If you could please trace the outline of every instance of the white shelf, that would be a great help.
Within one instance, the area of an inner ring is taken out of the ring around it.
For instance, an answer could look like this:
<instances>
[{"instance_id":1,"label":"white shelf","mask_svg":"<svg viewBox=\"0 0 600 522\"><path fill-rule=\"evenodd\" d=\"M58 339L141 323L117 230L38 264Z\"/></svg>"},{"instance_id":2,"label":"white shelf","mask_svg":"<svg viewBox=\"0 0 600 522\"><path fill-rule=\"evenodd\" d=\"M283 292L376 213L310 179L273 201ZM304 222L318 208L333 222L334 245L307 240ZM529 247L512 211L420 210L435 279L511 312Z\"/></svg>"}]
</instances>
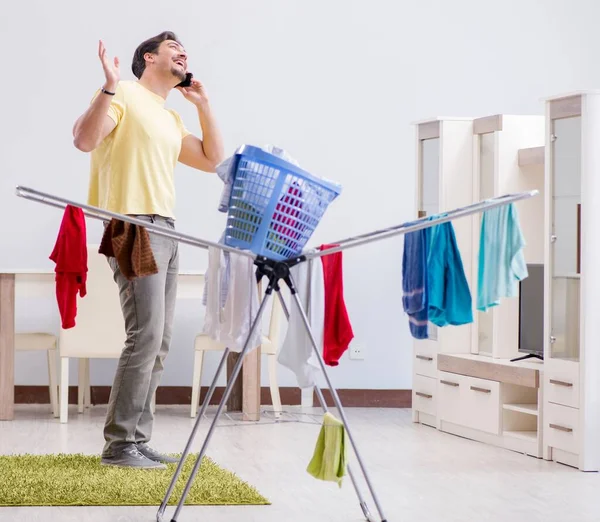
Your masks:
<instances>
[{"instance_id":1,"label":"white shelf","mask_svg":"<svg viewBox=\"0 0 600 522\"><path fill-rule=\"evenodd\" d=\"M576 273L571 273L573 274L558 274L553 276L553 279L580 279L581 277L581 275Z\"/></svg>"},{"instance_id":2,"label":"white shelf","mask_svg":"<svg viewBox=\"0 0 600 522\"><path fill-rule=\"evenodd\" d=\"M518 150L518 166L524 166L539 165L543 166L545 162L545 146L541 146L537 147L533 147L521 149Z\"/></svg>"},{"instance_id":3,"label":"white shelf","mask_svg":"<svg viewBox=\"0 0 600 522\"><path fill-rule=\"evenodd\" d=\"M505 437L509 437L521 440L532 442L537 442L537 431L504 431L503 434Z\"/></svg>"},{"instance_id":4,"label":"white shelf","mask_svg":"<svg viewBox=\"0 0 600 522\"><path fill-rule=\"evenodd\" d=\"M535 416L538 416L538 404L504 404L503 406L504 410L514 411L517 412Z\"/></svg>"}]
</instances>

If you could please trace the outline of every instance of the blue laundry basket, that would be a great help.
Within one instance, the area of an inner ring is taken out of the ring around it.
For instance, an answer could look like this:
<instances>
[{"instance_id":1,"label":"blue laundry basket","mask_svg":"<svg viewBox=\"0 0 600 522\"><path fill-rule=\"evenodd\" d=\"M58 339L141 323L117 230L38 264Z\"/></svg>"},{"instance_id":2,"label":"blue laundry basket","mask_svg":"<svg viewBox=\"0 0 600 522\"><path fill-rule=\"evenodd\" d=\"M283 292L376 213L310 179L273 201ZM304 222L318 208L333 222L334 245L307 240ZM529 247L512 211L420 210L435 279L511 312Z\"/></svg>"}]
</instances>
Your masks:
<instances>
[{"instance_id":1,"label":"blue laundry basket","mask_svg":"<svg viewBox=\"0 0 600 522\"><path fill-rule=\"evenodd\" d=\"M237 150L232 161L234 180L230 196L225 239L225 245L251 251L256 254L278 261L286 260L299 255L316 228L329 204L341 193L341 186L318 178L275 155L253 146L245 145Z\"/></svg>"}]
</instances>

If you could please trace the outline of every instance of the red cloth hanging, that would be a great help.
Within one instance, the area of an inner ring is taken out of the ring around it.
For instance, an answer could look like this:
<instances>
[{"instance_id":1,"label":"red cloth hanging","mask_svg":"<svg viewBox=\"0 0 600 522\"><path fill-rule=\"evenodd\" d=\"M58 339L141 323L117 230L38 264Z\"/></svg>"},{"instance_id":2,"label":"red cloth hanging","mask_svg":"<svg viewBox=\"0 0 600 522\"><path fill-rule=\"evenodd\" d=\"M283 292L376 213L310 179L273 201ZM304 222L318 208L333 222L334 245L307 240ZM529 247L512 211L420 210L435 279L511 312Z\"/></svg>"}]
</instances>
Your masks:
<instances>
[{"instance_id":1,"label":"red cloth hanging","mask_svg":"<svg viewBox=\"0 0 600 522\"><path fill-rule=\"evenodd\" d=\"M56 294L63 329L75 327L75 319L77 311L77 293L82 297L86 296L87 264L87 245L85 220L83 212L80 208L67 205L63 217L56 242L50 257L56 264L55 268Z\"/></svg>"},{"instance_id":2,"label":"red cloth hanging","mask_svg":"<svg viewBox=\"0 0 600 522\"><path fill-rule=\"evenodd\" d=\"M354 336L343 295L343 263L342 252L322 256L324 284L325 290L324 336L323 341L323 357L326 364L330 366L337 366L341 357L348 347ZM323 250L337 246L324 244L319 248Z\"/></svg>"}]
</instances>

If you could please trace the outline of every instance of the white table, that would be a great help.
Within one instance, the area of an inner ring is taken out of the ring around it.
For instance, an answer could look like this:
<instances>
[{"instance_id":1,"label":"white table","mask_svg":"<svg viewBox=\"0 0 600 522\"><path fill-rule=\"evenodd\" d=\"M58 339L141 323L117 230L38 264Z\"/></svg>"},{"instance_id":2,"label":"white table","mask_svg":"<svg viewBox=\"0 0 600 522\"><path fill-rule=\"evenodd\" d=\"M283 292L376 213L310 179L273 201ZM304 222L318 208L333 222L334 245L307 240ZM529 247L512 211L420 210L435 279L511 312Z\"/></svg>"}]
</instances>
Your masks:
<instances>
[{"instance_id":1,"label":"white table","mask_svg":"<svg viewBox=\"0 0 600 522\"><path fill-rule=\"evenodd\" d=\"M46 270L24 270L13 269L0 271L0 421L14 420L14 397L15 327L15 288L17 284L28 294L36 294L36 289L46 288L41 292L45 295L53 295L46 290L50 287L54 292L54 272ZM178 293L178 298L200 298L202 293L204 275L197 273L183 272L179 274Z\"/></svg>"}]
</instances>

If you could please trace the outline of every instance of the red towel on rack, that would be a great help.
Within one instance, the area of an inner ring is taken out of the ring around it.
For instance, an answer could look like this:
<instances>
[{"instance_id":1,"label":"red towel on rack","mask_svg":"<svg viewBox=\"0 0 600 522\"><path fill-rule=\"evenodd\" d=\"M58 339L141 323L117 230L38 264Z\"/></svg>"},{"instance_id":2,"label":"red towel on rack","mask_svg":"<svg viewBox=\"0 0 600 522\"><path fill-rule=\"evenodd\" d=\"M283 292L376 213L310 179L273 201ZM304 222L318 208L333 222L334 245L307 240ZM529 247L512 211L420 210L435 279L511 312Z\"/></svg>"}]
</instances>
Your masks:
<instances>
[{"instance_id":1,"label":"red towel on rack","mask_svg":"<svg viewBox=\"0 0 600 522\"><path fill-rule=\"evenodd\" d=\"M323 357L326 364L330 366L337 366L342 355L347 349L354 335L345 304L343 294L343 264L342 251L333 254L322 256L323 272L325 292L325 302L323 348ZM324 250L338 245L321 245L320 249Z\"/></svg>"},{"instance_id":2,"label":"red towel on rack","mask_svg":"<svg viewBox=\"0 0 600 522\"><path fill-rule=\"evenodd\" d=\"M86 296L87 264L87 248L85 219L83 211L79 208L67 204L63 217L56 242L50 257L56 264L55 268L56 294L63 329L75 327L75 319L77 311L77 305L76 301L78 292L81 297Z\"/></svg>"}]
</instances>

